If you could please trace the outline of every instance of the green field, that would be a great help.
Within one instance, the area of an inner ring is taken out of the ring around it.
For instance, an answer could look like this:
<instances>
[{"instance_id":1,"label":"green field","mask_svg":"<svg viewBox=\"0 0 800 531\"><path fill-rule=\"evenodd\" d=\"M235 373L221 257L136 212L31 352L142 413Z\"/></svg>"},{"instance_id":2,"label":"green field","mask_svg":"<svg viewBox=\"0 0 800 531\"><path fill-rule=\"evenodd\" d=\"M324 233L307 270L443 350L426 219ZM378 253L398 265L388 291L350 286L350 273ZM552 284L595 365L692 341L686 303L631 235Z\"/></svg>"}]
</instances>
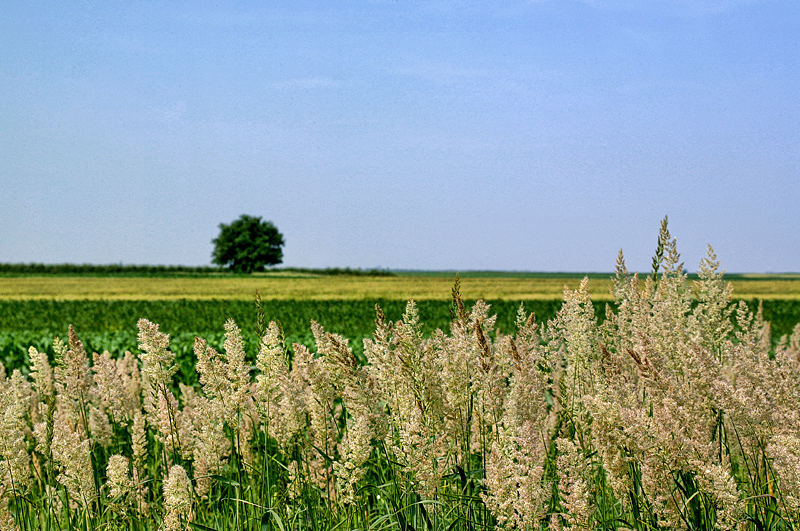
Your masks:
<instances>
[{"instance_id":1,"label":"green field","mask_svg":"<svg viewBox=\"0 0 800 531\"><path fill-rule=\"evenodd\" d=\"M363 351L363 340L373 334L376 304L381 306L390 320L399 320L408 299L417 300L425 333L448 328L450 316L450 294L455 273L403 272L395 277L313 275L309 276L208 276L188 278L53 275L0 277L0 360L11 366L19 365L29 345L48 351L54 336L64 336L68 325L73 324L90 350L119 352L136 349L136 321L142 316L160 324L173 338L172 348L189 366L194 336L201 335L219 347L222 343L222 326L227 318L236 319L253 351L256 347L254 299L257 290L262 296L267 317L281 323L289 343L312 344L310 324L314 319L328 330L348 338L358 356ZM497 317L497 330L502 333L512 333L517 308L522 303L543 322L553 318L560 307L564 286L575 290L583 276L569 273L514 273L467 272L461 280L461 292L466 300L487 299ZM796 275L734 275L734 298L747 300L755 307L761 302L775 338L790 333L793 325L800 321L800 278ZM604 317L606 303L610 301L611 280L609 274L592 274L589 284L598 317Z\"/></svg>"},{"instance_id":2,"label":"green field","mask_svg":"<svg viewBox=\"0 0 800 531\"><path fill-rule=\"evenodd\" d=\"M0 421L0 453L32 495L12 494L7 513L26 528L143 529L261 529L480 530L487 529L593 528L674 529L691 520L690 529L791 529L798 523L789 482L775 490L771 476L791 477L784 456L797 457L783 412L795 409L799 333L786 340L800 320L800 275L717 275L707 262L704 279L681 275L668 264L654 283L627 278L616 286L610 274L498 272L448 272L399 271L372 275L335 270L285 270L247 276L202 269L30 267L0 271L0 398L9 412ZM758 439L746 430L766 421L779 436ZM657 481L644 475L649 466L661 471ZM3 477L0 473L0 525L3 515ZM767 396L767 406L750 404L755 397ZM689 454L676 441L690 441L694 454ZM25 458L50 467L37 472Z\"/></svg>"},{"instance_id":3,"label":"green field","mask_svg":"<svg viewBox=\"0 0 800 531\"><path fill-rule=\"evenodd\" d=\"M0 422L0 457L10 472L0 516L29 529L363 530L638 529L715 529L795 529L798 521L791 475L798 457L793 412L797 410L800 332L789 341L777 341L800 321L797 277L735 276L733 301L718 276L696 283L677 274L660 275L657 290L626 280L612 302L610 279L593 277L583 288L577 275L489 276L477 273L460 281L465 300L452 297L450 274L385 277L152 277L20 276L0 279L0 395L7 412ZM744 295L751 311L761 307L767 327L735 299ZM53 344L54 336L66 337L69 324L76 330L67 343ZM404 298L420 299L410 311ZM487 295L488 309L473 299ZM560 298L564 285L575 290ZM265 297L258 307L256 289Z\"/></svg>"}]
</instances>

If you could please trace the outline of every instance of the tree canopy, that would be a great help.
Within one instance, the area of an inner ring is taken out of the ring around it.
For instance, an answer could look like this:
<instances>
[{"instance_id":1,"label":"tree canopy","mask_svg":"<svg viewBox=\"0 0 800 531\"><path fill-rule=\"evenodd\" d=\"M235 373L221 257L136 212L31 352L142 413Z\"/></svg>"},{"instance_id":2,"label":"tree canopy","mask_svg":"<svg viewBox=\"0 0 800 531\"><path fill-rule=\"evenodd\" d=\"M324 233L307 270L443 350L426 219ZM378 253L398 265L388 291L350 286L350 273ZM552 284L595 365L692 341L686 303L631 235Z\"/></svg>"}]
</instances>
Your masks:
<instances>
[{"instance_id":1,"label":"tree canopy","mask_svg":"<svg viewBox=\"0 0 800 531\"><path fill-rule=\"evenodd\" d=\"M212 241L214 248L212 255L212 262L238 273L251 273L255 271L262 271L267 266L280 264L283 258L282 247L285 243L283 236L272 222L263 220L259 217L244 214L230 224L220 223L220 234Z\"/></svg>"}]
</instances>

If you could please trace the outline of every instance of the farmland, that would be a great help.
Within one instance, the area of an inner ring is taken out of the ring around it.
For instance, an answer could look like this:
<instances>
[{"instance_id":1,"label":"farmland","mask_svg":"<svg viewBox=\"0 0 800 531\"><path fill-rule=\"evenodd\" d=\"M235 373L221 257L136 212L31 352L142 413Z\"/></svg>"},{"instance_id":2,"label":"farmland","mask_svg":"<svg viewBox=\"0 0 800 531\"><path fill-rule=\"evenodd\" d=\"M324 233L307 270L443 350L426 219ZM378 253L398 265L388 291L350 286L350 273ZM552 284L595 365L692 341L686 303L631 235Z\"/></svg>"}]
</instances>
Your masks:
<instances>
[{"instance_id":1,"label":"farmland","mask_svg":"<svg viewBox=\"0 0 800 531\"><path fill-rule=\"evenodd\" d=\"M578 275L465 274L454 293L453 275L410 273L385 277L313 275L252 276L139 276L23 275L0 277L0 361L6 368L0 399L8 412L0 424L0 437L14 480L7 511L0 516L24 523L23 528L144 529L259 529L536 529L540 527L674 529L691 520L691 529L734 529L751 520L757 528L784 529L797 523L797 490L788 479L778 484L774 477L791 478L796 447L790 412L799 406L793 384L798 374L800 333L779 342L800 320L800 279L796 276L733 275L731 292L709 260L702 278L687 279L667 265L655 283L638 283L629 276L592 275L586 283ZM757 423L775 427L762 433ZM756 409L751 397L764 397Z\"/></svg>"},{"instance_id":2,"label":"farmland","mask_svg":"<svg viewBox=\"0 0 800 531\"><path fill-rule=\"evenodd\" d=\"M0 360L15 367L30 345L47 351L54 336L64 335L68 325L73 324L91 350L119 352L136 349L136 320L145 316L173 335L172 349L182 358L190 359L194 336L202 335L221 348L223 322L232 317L242 328L251 350L257 347L254 298L257 290L261 296L266 317L280 323L290 345L295 342L307 345L314 343L309 323L313 320L348 339L358 356L363 350L362 341L374 332L375 306L379 305L390 320L400 319L408 299L416 300L426 335L438 328L446 330L450 319L450 293L455 273L406 273L393 277L309 275L296 276L287 272L277 276L206 276L194 278L61 275L0 277ZM497 315L497 331L511 334L520 302L543 322L553 318L560 307L564 288L577 289L583 276L574 274L476 273L465 273L461 281L461 296L469 303L479 299L486 300ZM738 275L733 277L734 297L757 305L761 302L775 337L791 332L792 325L800 321L800 275ZM611 274L592 274L589 287L598 317L603 318L606 303L611 302Z\"/></svg>"},{"instance_id":3,"label":"farmland","mask_svg":"<svg viewBox=\"0 0 800 531\"><path fill-rule=\"evenodd\" d=\"M250 345L256 348L254 299L256 291L261 295L266 316L280 323L289 343L312 344L310 323L313 319L332 331L350 339L356 354L363 351L362 341L374 332L375 306L379 305L390 320L400 319L408 299L417 301L425 334L450 326L450 294L455 272L408 272L392 277L321 275L283 272L278 275L234 276L209 275L181 279L170 276L103 276L67 274L0 276L0 359L13 366L23 358L28 345L47 350L54 336L64 335L68 325L74 325L91 350L117 352L136 349L136 320L143 316L157 323L173 335L172 349L180 356L190 358L195 335L203 335L221 346L222 325L229 317L239 323ZM497 315L497 330L510 334L520 302L543 322L553 318L560 307L564 288L576 289L584 276L573 274L467 272L461 279L461 296L467 301L486 300ZM775 337L791 332L792 325L800 321L800 275L734 275L732 280L734 298L762 305ZM611 300L611 274L591 274L589 287L598 317L603 318L605 305Z\"/></svg>"},{"instance_id":4,"label":"farmland","mask_svg":"<svg viewBox=\"0 0 800 531\"><path fill-rule=\"evenodd\" d=\"M449 300L454 274L420 273L388 277L354 276L293 275L241 277L211 276L191 278L66 276L61 275L0 277L0 300L173 300L177 299L200 300L220 299L229 300L252 300L257 289L265 300L425 300ZM536 274L532 275L495 273L493 277L489 273L469 275L463 275L462 291L465 298L517 301L530 300L560 300L565 287L575 290L584 276L579 274ZM745 299L759 298L789 300L800 299L800 275L737 275L732 278L735 297ZM611 300L611 274L592 274L591 293L593 300Z\"/></svg>"}]
</instances>

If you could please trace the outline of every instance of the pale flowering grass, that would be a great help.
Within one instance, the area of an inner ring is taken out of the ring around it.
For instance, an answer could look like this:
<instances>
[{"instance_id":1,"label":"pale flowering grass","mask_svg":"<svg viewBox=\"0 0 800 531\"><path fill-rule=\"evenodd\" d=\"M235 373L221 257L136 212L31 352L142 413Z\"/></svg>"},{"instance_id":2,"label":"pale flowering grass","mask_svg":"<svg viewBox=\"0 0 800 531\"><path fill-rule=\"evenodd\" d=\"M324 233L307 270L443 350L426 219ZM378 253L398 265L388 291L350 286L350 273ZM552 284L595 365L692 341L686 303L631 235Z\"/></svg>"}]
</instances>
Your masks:
<instances>
[{"instance_id":1,"label":"pale flowering grass","mask_svg":"<svg viewBox=\"0 0 800 531\"><path fill-rule=\"evenodd\" d=\"M311 322L315 348L286 344L279 324L257 315L261 343L258 352L246 353L240 327L231 320L224 324L224 341L215 347L200 337L195 341L197 387L176 380L178 365L167 334L145 318L138 322L140 354L87 353L74 328L52 346L55 356L29 349L29 367L0 372L0 530L57 529L368 529L372 530L465 529L797 529L800 516L800 324L790 336L773 339L759 309L731 302L732 291L710 246L695 281L689 281L665 219L661 226L652 274L642 277L628 272L621 252L609 288L610 303L602 320L595 314L588 278L563 292L563 307L552 321L540 322L520 306L514 335L498 334L490 306L480 301L468 309L455 284L451 327L425 336L415 302L410 301L401 320L390 322L377 307L375 334L364 343L364 359L359 359L346 339Z\"/></svg>"}]
</instances>

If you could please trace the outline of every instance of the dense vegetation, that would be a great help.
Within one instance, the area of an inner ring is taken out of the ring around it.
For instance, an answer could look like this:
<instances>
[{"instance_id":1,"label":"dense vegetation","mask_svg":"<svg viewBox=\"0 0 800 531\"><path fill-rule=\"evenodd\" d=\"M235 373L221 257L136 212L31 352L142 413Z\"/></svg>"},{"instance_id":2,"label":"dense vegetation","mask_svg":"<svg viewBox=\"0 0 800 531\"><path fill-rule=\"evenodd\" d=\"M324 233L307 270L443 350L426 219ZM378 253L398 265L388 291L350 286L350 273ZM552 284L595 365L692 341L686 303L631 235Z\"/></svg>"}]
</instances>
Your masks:
<instances>
[{"instance_id":1,"label":"dense vegetation","mask_svg":"<svg viewBox=\"0 0 800 531\"><path fill-rule=\"evenodd\" d=\"M600 321L586 282L567 292L557 314L548 323L520 310L508 335L499 332L493 309L479 300L470 309L454 288L448 330L426 334L416 305L410 302L398 319L379 311L360 363L343 337L312 324L312 349L295 344L291 353L279 326L261 312L246 316L261 342L249 354L240 327L227 320L219 350L200 338L192 345L198 382L187 387L170 338L148 319L138 320L137 355L90 355L75 330L53 344L54 358L31 348L26 371L0 372L0 528L5 529L271 529L619 529L795 529L800 523L800 389L800 325L790 337L774 342L762 312L731 299L731 286L721 276L713 251L702 263L700 281L692 286L681 271L674 242L664 226L662 272L644 279L628 274L620 257L614 284L614 304Z\"/></svg>"},{"instance_id":2,"label":"dense vegetation","mask_svg":"<svg viewBox=\"0 0 800 531\"><path fill-rule=\"evenodd\" d=\"M160 323L161 329L172 334L171 346L189 377L193 372L193 345L195 336L202 336L218 348L222 348L223 336L218 325L231 318L241 325L243 335L251 353L258 349L259 338L256 329L256 307L253 302L212 300L138 301L0 301L0 360L8 367L21 367L29 346L52 353L52 341L55 336L63 336L71 323L79 333L88 351L133 352L137 347L136 322L141 317ZM374 306L380 305L390 320L400 319L406 302L394 300L341 301L263 301L262 308L268 318L279 323L289 344L296 343L312 346L314 341L310 326L312 320L349 339L356 355L362 356L364 338L370 337L374 331L376 315ZM450 303L446 301L419 301L417 306L424 323L423 333L429 334L437 328L446 329L450 321ZM512 331L519 303L507 301L493 301L493 308L498 314L498 329L507 333ZM524 306L542 319L552 318L561 305L561 301L528 301ZM597 303L598 311L605 305Z\"/></svg>"},{"instance_id":3,"label":"dense vegetation","mask_svg":"<svg viewBox=\"0 0 800 531\"><path fill-rule=\"evenodd\" d=\"M736 300L711 248L694 281L686 275L664 221L651 275L629 274L620 253L609 302L591 300L588 279L564 293L563 301L464 301L457 280L450 301L333 300L0 301L0 531L37 529L368 530L604 529L779 530L800 528L800 323L800 300Z\"/></svg>"},{"instance_id":4,"label":"dense vegetation","mask_svg":"<svg viewBox=\"0 0 800 531\"><path fill-rule=\"evenodd\" d=\"M212 241L214 248L212 254L212 262L238 273L251 273L257 271L263 271L266 267L283 263L283 253L282 248L285 243L284 238L272 222L263 220L259 217L244 214L230 224L220 223L220 234Z\"/></svg>"},{"instance_id":5,"label":"dense vegetation","mask_svg":"<svg viewBox=\"0 0 800 531\"><path fill-rule=\"evenodd\" d=\"M231 275L235 274L222 267L168 265L84 264L0 263L0 275L17 276L46 275L107 276L186 276ZM334 268L290 268L270 268L269 272L280 273L291 273L317 275L381 276L395 276L390 270L378 269Z\"/></svg>"},{"instance_id":6,"label":"dense vegetation","mask_svg":"<svg viewBox=\"0 0 800 531\"><path fill-rule=\"evenodd\" d=\"M256 332L256 305L250 301L200 300L136 301L56 301L52 300L0 301L0 360L8 367L20 367L29 346L52 353L51 343L54 337L64 335L69 324L74 325L89 352L114 352L135 351L137 347L135 324L139 318L144 317L161 325L161 329L172 334L171 348L183 362L187 375L193 372L192 349L195 336L205 337L213 345L221 349L223 338L218 325L231 318L240 324L249 352L257 350L259 339ZM405 308L405 302L396 300L286 301L267 300L262 303L266 316L280 324L290 345L296 342L311 347L314 341L309 322L316 320L328 330L349 339L354 352L360 357L363 351L363 339L371 337L375 322L375 306L380 305L388 319L399 320ZM762 305L764 319L771 323L773 337L777 339L791 332L793 326L800 321L800 300L745 300L752 309ZM447 330L451 316L450 301L417 301L424 332L427 336L437 328ZM489 300L492 310L497 315L496 332L507 334L514 332L514 321L520 302L514 301ZM552 319L561 307L561 300L533 300L524 302L525 310L534 314L541 323ZM604 319L606 302L593 302L598 319Z\"/></svg>"}]
</instances>

